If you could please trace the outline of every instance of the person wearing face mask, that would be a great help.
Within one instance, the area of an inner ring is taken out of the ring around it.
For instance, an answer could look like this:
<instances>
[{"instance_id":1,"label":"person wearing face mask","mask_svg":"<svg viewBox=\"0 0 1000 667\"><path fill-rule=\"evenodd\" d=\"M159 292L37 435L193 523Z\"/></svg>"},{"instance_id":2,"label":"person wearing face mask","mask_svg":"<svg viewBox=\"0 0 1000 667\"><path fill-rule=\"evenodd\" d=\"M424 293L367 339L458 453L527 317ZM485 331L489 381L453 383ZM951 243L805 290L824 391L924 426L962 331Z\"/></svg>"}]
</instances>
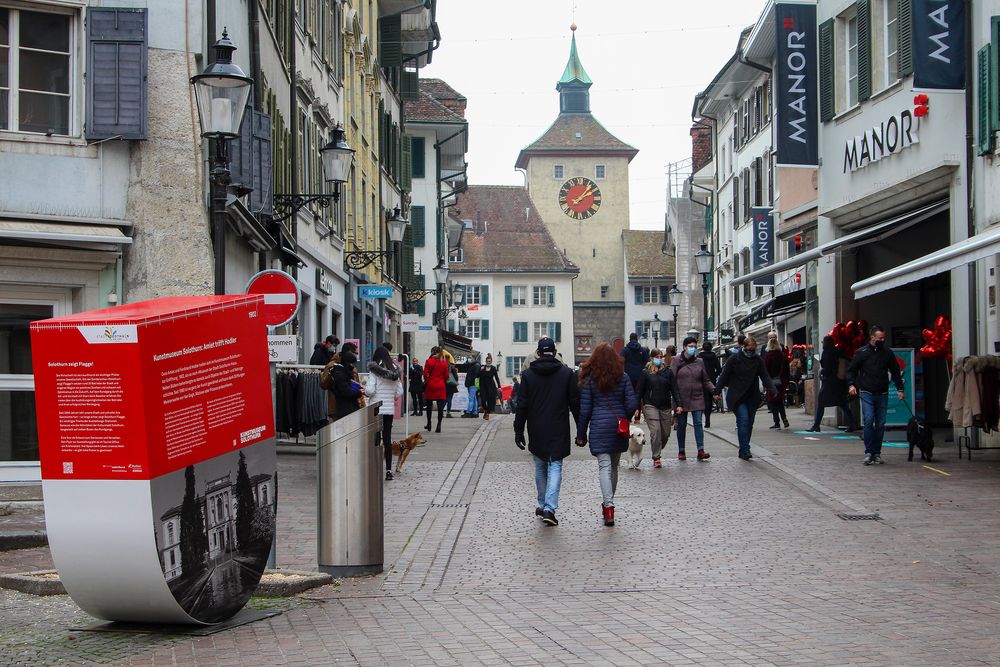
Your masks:
<instances>
[{"instance_id":1,"label":"person wearing face mask","mask_svg":"<svg viewBox=\"0 0 1000 667\"><path fill-rule=\"evenodd\" d=\"M851 396L860 396L865 450L864 465L882 464L881 452L884 435L885 420L888 403L888 388L890 376L897 390L899 400L904 400L904 386L899 366L894 353L886 345L885 331L880 325L871 326L869 344L858 349L849 365L847 373L848 391Z\"/></svg>"},{"instance_id":2,"label":"person wearing face mask","mask_svg":"<svg viewBox=\"0 0 1000 667\"><path fill-rule=\"evenodd\" d=\"M495 408L496 402L499 395L501 385L499 380L497 367L493 363L493 358L491 354L487 354L484 365L480 367L478 371L479 389L480 400L483 408L483 419L488 421Z\"/></svg>"},{"instance_id":3,"label":"person wearing face mask","mask_svg":"<svg viewBox=\"0 0 1000 667\"><path fill-rule=\"evenodd\" d=\"M653 349L650 353L650 361L643 371L638 381L636 394L639 398L640 404L634 415L634 419L638 422L641 413L646 420L650 433L650 445L654 468L661 468L661 451L668 441L673 424L675 409L678 414L684 411L683 404L677 389L676 379L672 370L664 361L661 350Z\"/></svg>"},{"instance_id":4,"label":"person wearing face mask","mask_svg":"<svg viewBox=\"0 0 1000 667\"><path fill-rule=\"evenodd\" d=\"M689 336L683 342L681 354L674 358L671 368L677 379L678 390L684 410L678 417L676 425L678 449L678 460L686 460L685 443L686 438L687 414L691 414L696 444L698 450L697 459L701 462L711 457L704 449L703 417L706 406L705 396L714 393L715 387L709 377L703 361L698 355L697 339Z\"/></svg>"},{"instance_id":5,"label":"person wearing face mask","mask_svg":"<svg viewBox=\"0 0 1000 667\"><path fill-rule=\"evenodd\" d=\"M741 349L728 359L716 384L715 395L717 400L723 390L727 389L727 404L736 417L739 446L739 458L743 460L751 460L750 442L756 413L760 405L760 398L759 384L763 384L769 396L773 396L777 391L767 372L763 360L757 353L757 340L752 336L748 336L744 339Z\"/></svg>"},{"instance_id":6,"label":"person wearing face mask","mask_svg":"<svg viewBox=\"0 0 1000 667\"><path fill-rule=\"evenodd\" d=\"M781 429L783 421L784 428L790 428L785 408L785 396L790 378L789 363L786 355L776 338L769 338L764 357L764 362L768 373L777 389L777 394L769 398L768 407L773 416L774 423L769 429L776 430Z\"/></svg>"},{"instance_id":7,"label":"person wearing face mask","mask_svg":"<svg viewBox=\"0 0 1000 667\"><path fill-rule=\"evenodd\" d=\"M361 384L357 381L355 366L357 362L356 349L354 343L344 343L339 356L339 360L335 360L330 372L332 391L336 399L336 411L333 419L338 420L361 408L360 400L362 393Z\"/></svg>"}]
</instances>

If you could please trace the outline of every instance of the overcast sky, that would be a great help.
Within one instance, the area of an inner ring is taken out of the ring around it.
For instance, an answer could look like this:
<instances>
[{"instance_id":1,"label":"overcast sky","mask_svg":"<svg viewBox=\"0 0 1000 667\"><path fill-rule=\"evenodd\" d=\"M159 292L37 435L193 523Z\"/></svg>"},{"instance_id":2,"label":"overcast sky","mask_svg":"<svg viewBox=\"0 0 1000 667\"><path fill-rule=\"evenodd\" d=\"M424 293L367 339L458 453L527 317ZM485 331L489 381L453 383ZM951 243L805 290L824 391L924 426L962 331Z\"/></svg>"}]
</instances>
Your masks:
<instances>
[{"instance_id":1,"label":"overcast sky","mask_svg":"<svg viewBox=\"0 0 1000 667\"><path fill-rule=\"evenodd\" d=\"M432 64L421 71L421 77L443 79L468 98L467 117L470 123L469 166L470 184L523 184L523 176L513 168L519 150L539 137L558 116L558 93L554 90L568 59L574 8L580 59L594 83L591 89L591 111L611 133L640 150L630 166L631 228L662 229L665 210L666 165L690 157L690 115L695 93L702 91L734 52L740 30L756 21L765 3L745 0L703 0L694 3L675 0L508 0L500 4L478 0L440 0L437 17L442 35L441 47L434 53Z\"/></svg>"}]
</instances>

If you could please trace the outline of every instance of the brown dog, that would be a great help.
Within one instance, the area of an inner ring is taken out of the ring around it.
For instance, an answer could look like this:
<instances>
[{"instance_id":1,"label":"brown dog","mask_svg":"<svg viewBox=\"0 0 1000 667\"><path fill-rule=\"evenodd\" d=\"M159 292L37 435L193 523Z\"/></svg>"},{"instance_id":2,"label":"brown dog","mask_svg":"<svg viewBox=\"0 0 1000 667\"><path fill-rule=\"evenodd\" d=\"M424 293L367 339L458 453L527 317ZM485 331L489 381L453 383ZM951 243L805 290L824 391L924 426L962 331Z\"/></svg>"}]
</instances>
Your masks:
<instances>
[{"instance_id":1,"label":"brown dog","mask_svg":"<svg viewBox=\"0 0 1000 667\"><path fill-rule=\"evenodd\" d=\"M426 443L426 440L420 432L416 432L405 438L391 443L393 454L398 457L395 472L399 473L405 461L413 449Z\"/></svg>"}]
</instances>

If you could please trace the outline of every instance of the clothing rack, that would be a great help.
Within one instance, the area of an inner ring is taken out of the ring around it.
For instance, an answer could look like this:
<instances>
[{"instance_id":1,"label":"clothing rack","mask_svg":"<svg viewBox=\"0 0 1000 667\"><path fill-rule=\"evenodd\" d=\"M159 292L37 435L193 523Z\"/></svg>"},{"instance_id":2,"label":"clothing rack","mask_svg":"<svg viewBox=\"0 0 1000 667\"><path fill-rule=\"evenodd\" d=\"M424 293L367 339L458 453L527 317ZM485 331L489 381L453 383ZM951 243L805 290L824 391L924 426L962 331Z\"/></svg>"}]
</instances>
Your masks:
<instances>
[{"instance_id":1,"label":"clothing rack","mask_svg":"<svg viewBox=\"0 0 1000 667\"><path fill-rule=\"evenodd\" d=\"M300 435L305 439L314 437L319 430L328 423L325 392L319 387L320 375L324 366L302 364L275 364L274 397L275 431L294 437L294 443L298 444Z\"/></svg>"},{"instance_id":2,"label":"clothing rack","mask_svg":"<svg viewBox=\"0 0 1000 667\"><path fill-rule=\"evenodd\" d=\"M997 390L1000 377L1000 355L970 355L955 362L948 393L948 401L949 417L956 428L964 432L956 438L959 451L959 459L963 458L962 448L964 447L971 462L971 450L997 450L1000 446L986 447L979 444L980 438L974 436L978 433L988 433L1000 430L1000 408L997 404L1000 399ZM970 423L968 416L971 412L963 404L970 396L974 401L978 401L980 414L972 414L972 422L978 417L983 420L990 419L985 423ZM968 375L985 376L989 371L991 375L988 382L984 382L982 377L977 378L970 386ZM957 399L961 408L954 407ZM954 418L959 412L959 422ZM958 396L958 391L962 390L962 396ZM987 405L991 409L987 413Z\"/></svg>"}]
</instances>

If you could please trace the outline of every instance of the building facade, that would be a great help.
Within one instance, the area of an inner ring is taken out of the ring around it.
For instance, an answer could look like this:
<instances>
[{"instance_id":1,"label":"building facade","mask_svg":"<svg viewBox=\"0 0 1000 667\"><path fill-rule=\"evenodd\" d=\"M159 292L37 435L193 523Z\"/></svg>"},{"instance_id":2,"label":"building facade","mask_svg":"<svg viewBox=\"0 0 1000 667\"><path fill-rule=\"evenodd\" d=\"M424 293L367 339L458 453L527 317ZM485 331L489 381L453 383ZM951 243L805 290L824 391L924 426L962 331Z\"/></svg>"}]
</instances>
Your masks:
<instances>
[{"instance_id":1,"label":"building facade","mask_svg":"<svg viewBox=\"0 0 1000 667\"><path fill-rule=\"evenodd\" d=\"M670 345L678 345L675 322L679 322L683 306L671 308L669 292L677 283L674 267L675 258L663 253L663 234L655 231L628 230L623 233L625 282L626 286L625 319L631 326L630 332L636 333L641 344L648 347L662 349ZM676 312L679 318L674 318Z\"/></svg>"}]
</instances>

